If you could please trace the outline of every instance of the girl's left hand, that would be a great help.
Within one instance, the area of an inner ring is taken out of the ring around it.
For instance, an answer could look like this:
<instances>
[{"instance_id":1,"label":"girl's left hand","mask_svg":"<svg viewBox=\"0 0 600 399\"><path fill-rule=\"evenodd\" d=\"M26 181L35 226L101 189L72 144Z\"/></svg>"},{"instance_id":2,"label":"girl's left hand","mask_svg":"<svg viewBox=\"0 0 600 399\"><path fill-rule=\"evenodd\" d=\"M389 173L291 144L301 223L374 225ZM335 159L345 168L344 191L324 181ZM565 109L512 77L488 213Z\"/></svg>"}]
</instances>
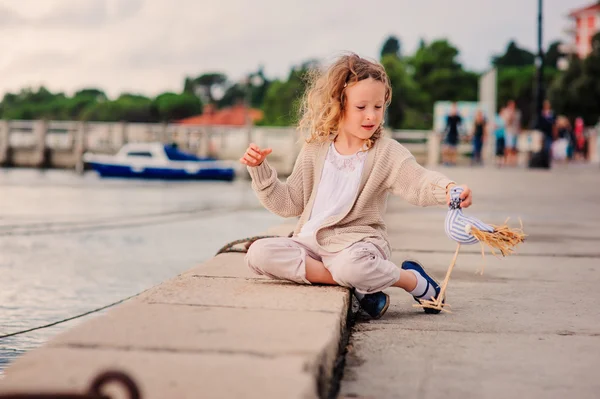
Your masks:
<instances>
[{"instance_id":1,"label":"girl's left hand","mask_svg":"<svg viewBox=\"0 0 600 399\"><path fill-rule=\"evenodd\" d=\"M472 206L472 193L470 188L466 185L460 185L459 187L463 188L463 192L461 193L460 197L462 201L460 207L463 208L468 208L471 204ZM455 186L457 185L454 184L449 184L446 191L447 201L448 206L450 203L450 189Z\"/></svg>"}]
</instances>

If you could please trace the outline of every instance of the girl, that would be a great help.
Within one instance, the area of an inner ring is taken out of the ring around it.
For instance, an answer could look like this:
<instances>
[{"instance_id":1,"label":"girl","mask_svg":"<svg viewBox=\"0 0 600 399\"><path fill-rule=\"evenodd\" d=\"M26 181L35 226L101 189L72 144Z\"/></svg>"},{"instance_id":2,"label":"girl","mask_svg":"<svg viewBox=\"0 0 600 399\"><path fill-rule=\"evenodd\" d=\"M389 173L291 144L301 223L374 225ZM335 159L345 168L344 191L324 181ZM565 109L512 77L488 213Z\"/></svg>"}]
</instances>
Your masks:
<instances>
[{"instance_id":1,"label":"girl","mask_svg":"<svg viewBox=\"0 0 600 399\"><path fill-rule=\"evenodd\" d=\"M389 305L389 296L380 291L389 287L400 287L412 294L417 302L436 297L440 290L439 285L416 261L405 261L400 269L389 260L391 253L383 218L388 192L401 196L412 204L423 206L448 204L448 190L455 184L443 175L421 167L407 149L394 140L382 137L383 114L391 99L391 86L382 65L351 54L340 58L322 75L315 74L304 96L301 111L300 129L307 132L308 138L300 152L292 172L285 183L279 181L276 172L265 159L273 151L251 144L240 161L248 167L254 189L263 205L272 212L284 217L300 216L292 237L261 239L251 245L245 259L248 266L258 274L303 284L329 284L353 287L363 309L374 318L382 317ZM470 189L464 186L462 207L468 207L472 201ZM429 313L439 313L439 310L425 309Z\"/></svg>"}]
</instances>

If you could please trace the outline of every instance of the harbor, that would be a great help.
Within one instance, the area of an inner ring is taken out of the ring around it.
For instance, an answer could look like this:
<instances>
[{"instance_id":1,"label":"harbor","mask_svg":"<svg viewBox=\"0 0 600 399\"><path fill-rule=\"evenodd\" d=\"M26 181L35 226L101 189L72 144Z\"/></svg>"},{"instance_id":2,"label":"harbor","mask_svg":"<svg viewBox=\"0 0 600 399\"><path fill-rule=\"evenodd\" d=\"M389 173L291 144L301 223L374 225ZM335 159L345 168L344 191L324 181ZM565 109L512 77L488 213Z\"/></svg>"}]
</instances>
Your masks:
<instances>
[{"instance_id":1,"label":"harbor","mask_svg":"<svg viewBox=\"0 0 600 399\"><path fill-rule=\"evenodd\" d=\"M227 242L251 235L276 223L280 219L261 208L247 181L225 182L178 182L101 179L92 171L79 175L70 170L0 169L0 209L0 335L48 324L92 310L141 292L209 259ZM0 370L4 368L18 356L40 345L57 333L76 325L80 319L58 326L0 340Z\"/></svg>"}]
</instances>

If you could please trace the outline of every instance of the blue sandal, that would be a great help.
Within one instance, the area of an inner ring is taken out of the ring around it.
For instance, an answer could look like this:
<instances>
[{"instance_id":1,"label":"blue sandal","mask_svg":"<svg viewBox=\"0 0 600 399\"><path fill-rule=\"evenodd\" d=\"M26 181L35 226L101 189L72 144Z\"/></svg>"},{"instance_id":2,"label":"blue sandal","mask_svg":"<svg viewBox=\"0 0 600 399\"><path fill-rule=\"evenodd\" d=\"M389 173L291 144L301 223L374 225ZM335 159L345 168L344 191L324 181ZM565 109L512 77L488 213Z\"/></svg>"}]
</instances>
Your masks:
<instances>
[{"instance_id":1,"label":"blue sandal","mask_svg":"<svg viewBox=\"0 0 600 399\"><path fill-rule=\"evenodd\" d=\"M422 265L415 261L404 261L402 264L401 269L406 270L413 270L420 274L427 282L428 284L424 292L421 296L413 296L415 301L422 305L421 299L428 291L430 286L434 286L433 287L436 293L435 297L430 299L435 299L440 293L440 288L439 284L431 277L426 273ZM442 310L433 308L423 307L425 313L430 314L439 314ZM442 302L445 303L445 297Z\"/></svg>"},{"instance_id":2,"label":"blue sandal","mask_svg":"<svg viewBox=\"0 0 600 399\"><path fill-rule=\"evenodd\" d=\"M388 309L390 302L389 296L385 293L380 291L370 294L366 294L359 302L362 309L374 319L378 319L382 317Z\"/></svg>"}]
</instances>

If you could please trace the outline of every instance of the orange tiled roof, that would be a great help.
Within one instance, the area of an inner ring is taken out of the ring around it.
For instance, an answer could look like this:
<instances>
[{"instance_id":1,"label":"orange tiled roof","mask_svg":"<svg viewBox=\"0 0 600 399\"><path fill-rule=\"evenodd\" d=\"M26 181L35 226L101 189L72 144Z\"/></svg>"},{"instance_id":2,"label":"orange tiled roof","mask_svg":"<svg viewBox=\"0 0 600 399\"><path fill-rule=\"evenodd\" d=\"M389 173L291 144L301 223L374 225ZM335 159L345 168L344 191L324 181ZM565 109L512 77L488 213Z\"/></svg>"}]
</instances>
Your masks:
<instances>
[{"instance_id":1,"label":"orange tiled roof","mask_svg":"<svg viewBox=\"0 0 600 399\"><path fill-rule=\"evenodd\" d=\"M260 121L263 117L263 112L260 110L251 108L249 109L242 105L238 105L217 110L212 106L209 105L205 107L203 114L191 117L178 121L179 124L188 125L215 125L238 126L242 126L246 125L246 118L248 114L253 122Z\"/></svg>"},{"instance_id":2,"label":"orange tiled roof","mask_svg":"<svg viewBox=\"0 0 600 399\"><path fill-rule=\"evenodd\" d=\"M596 2L596 3L574 10L569 13L569 17L575 17L580 14L589 11L600 10L600 1Z\"/></svg>"}]
</instances>

